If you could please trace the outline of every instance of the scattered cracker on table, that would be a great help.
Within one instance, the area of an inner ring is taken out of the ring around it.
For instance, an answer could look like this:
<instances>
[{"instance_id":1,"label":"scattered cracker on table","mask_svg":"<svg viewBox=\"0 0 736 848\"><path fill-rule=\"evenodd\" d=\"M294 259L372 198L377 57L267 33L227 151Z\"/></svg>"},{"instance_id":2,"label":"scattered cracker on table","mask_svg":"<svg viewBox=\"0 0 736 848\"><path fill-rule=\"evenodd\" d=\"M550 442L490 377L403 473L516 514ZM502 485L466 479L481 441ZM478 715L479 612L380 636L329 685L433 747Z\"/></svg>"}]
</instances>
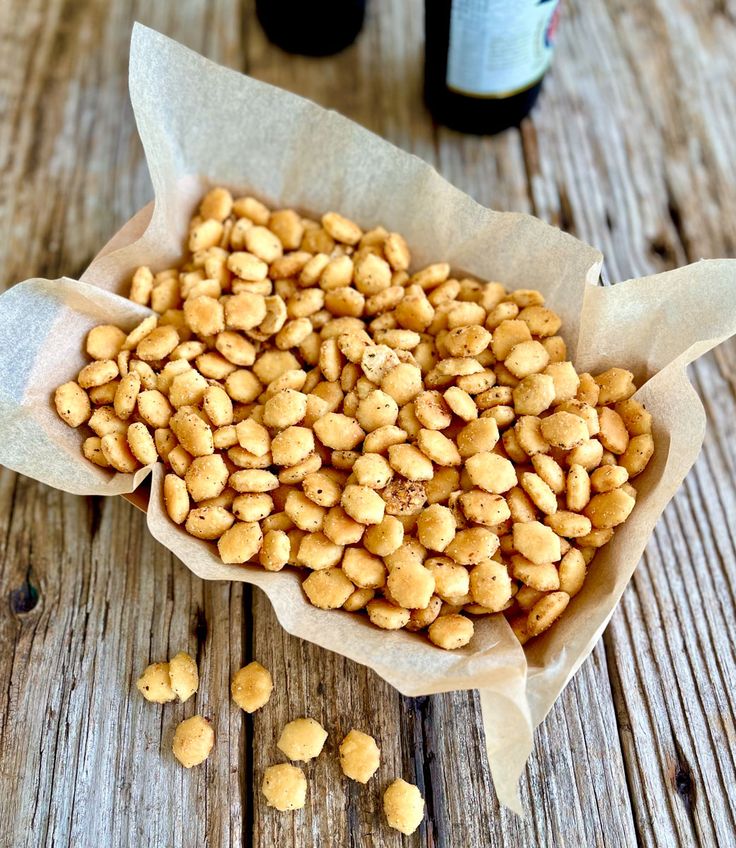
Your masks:
<instances>
[{"instance_id":1,"label":"scattered cracker on table","mask_svg":"<svg viewBox=\"0 0 736 848\"><path fill-rule=\"evenodd\" d=\"M316 607L364 613L377 628L425 631L432 643L451 651L471 642L476 617L503 612L522 644L549 629L580 590L597 549L606 544L635 507L636 491L631 481L645 469L654 451L651 416L634 398L633 373L615 366L597 375L575 372L560 333L562 322L534 289L509 291L500 283L453 278L448 263L438 262L410 274L411 256L405 239L378 226L367 232L337 212L327 212L318 223L287 209L270 212L260 201L216 187L206 195L190 225L187 258L177 269L138 268L131 278L130 299L155 311L129 333L108 324L90 329L84 348L92 361L53 395L58 414L70 427L89 427L81 452L94 464L126 474L159 460L167 467L162 496L170 519L198 538L215 542L223 562L258 565L273 572L292 565L302 570L305 596ZM169 698L159 680L156 696Z\"/></svg>"},{"instance_id":2,"label":"scattered cracker on table","mask_svg":"<svg viewBox=\"0 0 736 848\"><path fill-rule=\"evenodd\" d=\"M309 717L302 717L289 722L284 728L277 743L277 747L291 760L306 762L319 756L322 750L328 735L322 726L315 720Z\"/></svg>"},{"instance_id":3,"label":"scattered cracker on table","mask_svg":"<svg viewBox=\"0 0 736 848\"><path fill-rule=\"evenodd\" d=\"M198 690L199 684L198 668L195 661L188 653L180 652L169 660L169 673L172 689L180 702L185 702Z\"/></svg>"},{"instance_id":4,"label":"scattered cracker on table","mask_svg":"<svg viewBox=\"0 0 736 848\"><path fill-rule=\"evenodd\" d=\"M177 727L175 731L172 748L174 756L185 768L190 768L200 764L208 757L214 745L214 731L209 720L199 715L196 715L181 722Z\"/></svg>"},{"instance_id":5,"label":"scattered cracker on table","mask_svg":"<svg viewBox=\"0 0 736 848\"><path fill-rule=\"evenodd\" d=\"M390 827L406 835L412 834L419 826L424 816L424 801L418 787L399 778L392 782L385 791L383 797L383 806L387 822Z\"/></svg>"},{"instance_id":6,"label":"scattered cracker on table","mask_svg":"<svg viewBox=\"0 0 736 848\"><path fill-rule=\"evenodd\" d=\"M136 686L146 700L156 703L165 703L178 699L181 703L187 700L198 690L199 684L198 668L195 661L188 653L180 652L167 662L155 662L148 665L141 676L136 682Z\"/></svg>"},{"instance_id":7,"label":"scattered cracker on table","mask_svg":"<svg viewBox=\"0 0 736 848\"><path fill-rule=\"evenodd\" d=\"M269 701L273 690L273 681L270 672L256 660L235 672L231 682L231 695L236 704L247 713L252 713L261 708Z\"/></svg>"},{"instance_id":8,"label":"scattered cracker on table","mask_svg":"<svg viewBox=\"0 0 736 848\"><path fill-rule=\"evenodd\" d=\"M340 744L339 749L340 764L343 772L349 778L361 783L367 783L377 770L380 764L380 750L373 737L357 729L352 729L344 738Z\"/></svg>"},{"instance_id":9,"label":"scattered cracker on table","mask_svg":"<svg viewBox=\"0 0 736 848\"><path fill-rule=\"evenodd\" d=\"M302 769L289 763L282 763L265 768L262 790L268 805L280 811L288 811L300 809L304 807L306 799L307 784L306 777Z\"/></svg>"}]
</instances>

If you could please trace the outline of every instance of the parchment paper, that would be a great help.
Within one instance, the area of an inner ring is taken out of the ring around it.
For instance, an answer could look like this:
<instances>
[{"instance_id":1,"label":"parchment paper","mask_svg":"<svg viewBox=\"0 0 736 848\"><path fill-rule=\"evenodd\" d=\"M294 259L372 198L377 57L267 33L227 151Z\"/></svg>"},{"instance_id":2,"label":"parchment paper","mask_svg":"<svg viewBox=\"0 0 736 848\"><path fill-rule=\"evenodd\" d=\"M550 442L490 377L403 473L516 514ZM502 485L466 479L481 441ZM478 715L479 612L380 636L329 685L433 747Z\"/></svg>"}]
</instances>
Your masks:
<instances>
[{"instance_id":1,"label":"parchment paper","mask_svg":"<svg viewBox=\"0 0 736 848\"><path fill-rule=\"evenodd\" d=\"M704 261L672 272L601 288L597 284L602 257L597 250L529 216L487 210L447 183L431 167L344 118L303 99L215 65L157 33L136 24L131 45L130 92L155 191L155 204L140 211L107 245L79 281L28 279L0 297L0 463L52 486L76 494L115 494L132 491L151 470L116 476L85 461L80 454L81 435L58 420L50 400L55 386L71 378L84 363L83 340L88 329L103 321L131 327L149 311L124 299L132 270L142 263L161 270L179 259L189 217L204 189L221 183L277 206L295 206L306 212L341 211L367 227L380 223L407 236L416 266L445 259L457 270L515 287L538 287L564 319L563 332L579 368L599 371L613 364L630 368L644 384L637 395L653 414L656 455L637 483L639 499L631 518L596 559L587 581L561 621L543 637L530 644L525 655L501 615L479 620L472 645L456 652L440 651L415 634L379 631L354 614L318 611L303 599L297 574L221 564L210 544L196 540L166 519L160 492L163 467L154 467L147 521L152 534L203 579L245 580L265 590L282 625L290 632L369 666L403 693L412 696L466 688L480 689L490 766L500 802L522 813L516 784L532 747L532 732L601 635L641 555L652 528L698 454L706 425L703 408L684 371L687 364L736 331L736 260Z\"/></svg>"}]
</instances>

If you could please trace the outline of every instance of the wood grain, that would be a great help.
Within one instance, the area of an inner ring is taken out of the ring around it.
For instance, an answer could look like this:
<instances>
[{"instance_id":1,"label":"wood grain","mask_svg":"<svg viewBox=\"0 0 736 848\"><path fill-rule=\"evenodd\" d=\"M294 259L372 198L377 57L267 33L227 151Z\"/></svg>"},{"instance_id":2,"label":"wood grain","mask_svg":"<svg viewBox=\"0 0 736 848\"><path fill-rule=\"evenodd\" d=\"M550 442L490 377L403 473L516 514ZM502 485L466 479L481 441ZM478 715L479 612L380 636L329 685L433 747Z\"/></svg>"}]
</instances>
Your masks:
<instances>
[{"instance_id":1,"label":"wood grain","mask_svg":"<svg viewBox=\"0 0 736 848\"><path fill-rule=\"evenodd\" d=\"M735 845L736 820L736 664L731 634L736 623L736 457L736 344L730 342L691 368L709 417L703 454L664 517L609 629L538 731L536 749L522 782L526 821L499 809L487 769L477 698L471 693L404 699L368 670L284 634L263 595L235 585L202 583L148 536L143 516L121 499L74 499L2 470L0 479L0 686L0 841L9 845L426 846ZM373 0L360 41L340 56L322 60L288 57L268 44L257 26L251 2L182 0L176 4L57 0L0 3L0 272L4 285L29 276L77 275L108 237L152 195L127 96L127 53L131 23L137 18L214 59L337 109L433 164L452 181L486 205L534 213L605 250L605 279L615 281L705 257L736 254L736 81L736 9L728 2L596 0L566 2L558 52L539 107L522 128L491 139L464 136L432 125L421 102L421 1ZM326 755L308 767L310 786L306 810L289 817L265 808L259 792L264 767L279 759L275 743L285 720L311 714L331 731ZM157 708L128 693L144 664L184 649L196 652L203 681L195 703ZM426 796L428 818L414 837L400 838L381 820L380 789L398 775L417 782ZM217 729L217 751L201 769L183 772L168 755L175 722L196 711L211 715ZM365 790L343 780L333 754L342 736L353 726L375 733L383 752L382 769ZM252 657L271 668L278 690L268 708L245 720L228 702L228 676Z\"/></svg>"}]
</instances>

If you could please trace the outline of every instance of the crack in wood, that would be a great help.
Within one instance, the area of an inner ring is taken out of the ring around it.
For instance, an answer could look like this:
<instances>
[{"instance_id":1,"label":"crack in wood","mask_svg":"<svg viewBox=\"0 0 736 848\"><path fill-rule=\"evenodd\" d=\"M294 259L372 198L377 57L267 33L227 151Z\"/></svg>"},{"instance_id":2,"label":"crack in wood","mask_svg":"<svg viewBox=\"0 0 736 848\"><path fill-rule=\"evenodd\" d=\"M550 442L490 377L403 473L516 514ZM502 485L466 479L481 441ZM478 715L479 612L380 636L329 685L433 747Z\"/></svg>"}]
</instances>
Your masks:
<instances>
[{"instance_id":1,"label":"crack in wood","mask_svg":"<svg viewBox=\"0 0 736 848\"><path fill-rule=\"evenodd\" d=\"M198 666L202 660L205 646L208 634L208 625L206 616L202 607L198 606L195 611L194 620L194 634L196 642L196 657Z\"/></svg>"},{"instance_id":2,"label":"crack in wood","mask_svg":"<svg viewBox=\"0 0 736 848\"><path fill-rule=\"evenodd\" d=\"M17 616L25 615L35 609L38 603L40 595L38 589L31 581L31 569L29 568L26 574L26 580L17 588L10 591L9 596L10 607L13 613Z\"/></svg>"},{"instance_id":3,"label":"crack in wood","mask_svg":"<svg viewBox=\"0 0 736 848\"><path fill-rule=\"evenodd\" d=\"M99 495L92 495L87 498L86 502L88 510L89 522L89 532L92 543L97 536L104 514L104 497Z\"/></svg>"},{"instance_id":4,"label":"crack in wood","mask_svg":"<svg viewBox=\"0 0 736 848\"><path fill-rule=\"evenodd\" d=\"M520 131L521 148L525 174L527 191L531 212L534 216L539 214L534 191L534 178L540 173L540 164L537 132L533 121L531 118L521 121Z\"/></svg>"},{"instance_id":5,"label":"crack in wood","mask_svg":"<svg viewBox=\"0 0 736 848\"><path fill-rule=\"evenodd\" d=\"M677 796L682 803L686 811L695 835L696 829L694 816L697 792L697 785L691 768L677 739L673 738L673 743L676 757L673 767L672 779Z\"/></svg>"},{"instance_id":6,"label":"crack in wood","mask_svg":"<svg viewBox=\"0 0 736 848\"><path fill-rule=\"evenodd\" d=\"M261 790L255 770L255 759L253 755L253 748L255 736L253 716L239 710L242 717L240 733L238 735L238 744L241 755L240 792L241 802L245 809L241 819L241 848L254 848L254 827L255 821L254 812L255 806L259 801ZM247 665L254 660L253 633L253 600L255 592L252 586L243 583L240 607L242 611L241 634L242 653L240 667Z\"/></svg>"},{"instance_id":7,"label":"crack in wood","mask_svg":"<svg viewBox=\"0 0 736 848\"><path fill-rule=\"evenodd\" d=\"M693 256L690 245L690 240L685 226L681 209L670 180L666 179L665 182L666 187L667 213L677 239L688 262L693 262Z\"/></svg>"},{"instance_id":8,"label":"crack in wood","mask_svg":"<svg viewBox=\"0 0 736 848\"><path fill-rule=\"evenodd\" d=\"M616 659L616 651L609 628L604 633L602 639L606 664L616 716L616 724L622 757L624 775L628 795L632 803L632 810L637 846L643 846L644 840L639 825L639 811L633 804L637 796L637 780L633 772L635 764L630 755L630 751L634 735L624 695L622 682Z\"/></svg>"},{"instance_id":9,"label":"crack in wood","mask_svg":"<svg viewBox=\"0 0 736 848\"><path fill-rule=\"evenodd\" d=\"M557 188L559 201L559 218L558 227L564 231L574 235L576 231L575 217L567 189L564 185L558 184Z\"/></svg>"},{"instance_id":10,"label":"crack in wood","mask_svg":"<svg viewBox=\"0 0 736 848\"><path fill-rule=\"evenodd\" d=\"M650 250L661 260L665 267L670 268L675 266L677 262L677 250L672 244L670 238L664 233L659 233L650 240Z\"/></svg>"},{"instance_id":11,"label":"crack in wood","mask_svg":"<svg viewBox=\"0 0 736 848\"><path fill-rule=\"evenodd\" d=\"M435 697L443 696L422 696L414 698L402 698L404 708L411 721L411 736L414 746L411 755L416 783L425 800L426 814L422 826L428 845L444 848L447 846L443 797L442 781L435 780L434 767L436 759L432 735Z\"/></svg>"}]
</instances>

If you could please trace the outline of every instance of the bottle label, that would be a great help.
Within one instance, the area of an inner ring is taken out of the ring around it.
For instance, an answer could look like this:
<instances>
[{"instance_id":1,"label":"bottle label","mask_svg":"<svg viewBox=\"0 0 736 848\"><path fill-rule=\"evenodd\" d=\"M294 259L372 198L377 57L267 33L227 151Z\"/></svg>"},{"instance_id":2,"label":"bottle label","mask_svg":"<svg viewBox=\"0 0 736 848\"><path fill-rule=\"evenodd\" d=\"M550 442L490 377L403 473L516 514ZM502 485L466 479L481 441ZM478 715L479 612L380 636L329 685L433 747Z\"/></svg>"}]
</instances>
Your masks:
<instances>
[{"instance_id":1,"label":"bottle label","mask_svg":"<svg viewBox=\"0 0 736 848\"><path fill-rule=\"evenodd\" d=\"M530 87L541 79L550 64L553 50L553 39L558 17L558 0L452 0L446 85L452 90L470 96L496 98L506 97Z\"/></svg>"}]
</instances>

